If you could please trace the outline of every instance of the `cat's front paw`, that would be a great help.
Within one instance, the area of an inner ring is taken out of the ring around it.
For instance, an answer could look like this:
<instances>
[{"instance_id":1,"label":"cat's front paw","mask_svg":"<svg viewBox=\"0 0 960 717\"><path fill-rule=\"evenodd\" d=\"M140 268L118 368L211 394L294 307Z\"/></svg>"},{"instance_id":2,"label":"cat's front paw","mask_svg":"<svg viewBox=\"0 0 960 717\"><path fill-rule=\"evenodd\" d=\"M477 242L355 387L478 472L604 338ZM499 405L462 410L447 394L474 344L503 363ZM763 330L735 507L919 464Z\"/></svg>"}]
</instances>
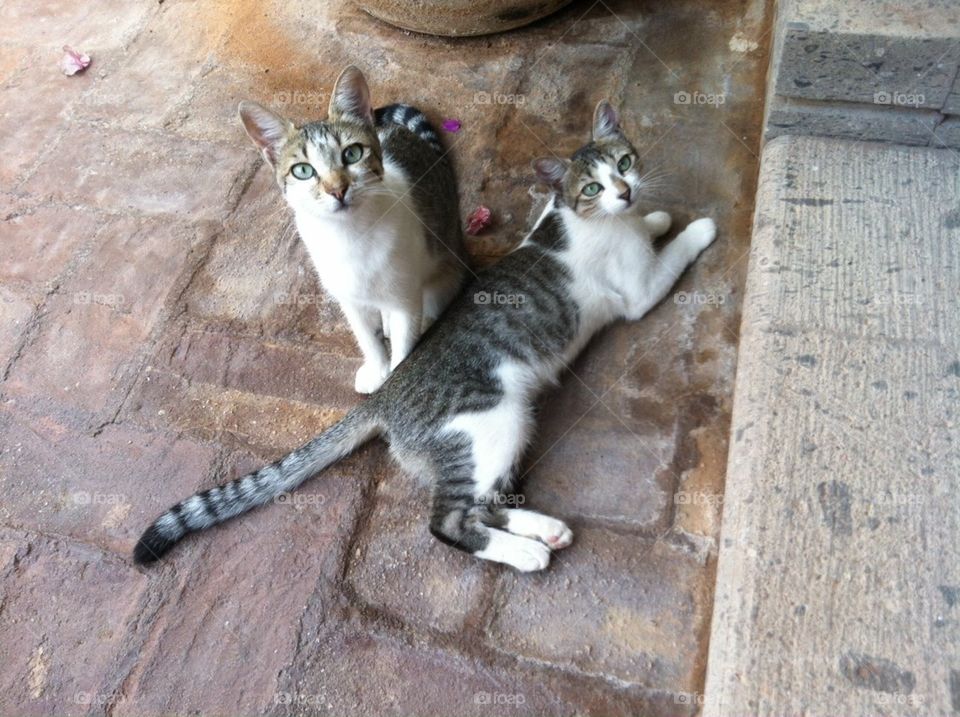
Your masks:
<instances>
[{"instance_id":1,"label":"cat's front paw","mask_svg":"<svg viewBox=\"0 0 960 717\"><path fill-rule=\"evenodd\" d=\"M358 393L367 394L372 393L382 386L389 373L389 369L386 364L372 363L364 363L357 372L355 378L355 389Z\"/></svg>"},{"instance_id":2,"label":"cat's front paw","mask_svg":"<svg viewBox=\"0 0 960 717\"><path fill-rule=\"evenodd\" d=\"M710 245L716 237L716 225L713 219L709 218L702 218L690 223L685 229L683 233L686 241L693 250L696 256Z\"/></svg>"},{"instance_id":3,"label":"cat's front paw","mask_svg":"<svg viewBox=\"0 0 960 717\"><path fill-rule=\"evenodd\" d=\"M665 234L670 228L672 221L671 216L666 211L655 211L644 216L644 221L652 238L657 238Z\"/></svg>"}]
</instances>

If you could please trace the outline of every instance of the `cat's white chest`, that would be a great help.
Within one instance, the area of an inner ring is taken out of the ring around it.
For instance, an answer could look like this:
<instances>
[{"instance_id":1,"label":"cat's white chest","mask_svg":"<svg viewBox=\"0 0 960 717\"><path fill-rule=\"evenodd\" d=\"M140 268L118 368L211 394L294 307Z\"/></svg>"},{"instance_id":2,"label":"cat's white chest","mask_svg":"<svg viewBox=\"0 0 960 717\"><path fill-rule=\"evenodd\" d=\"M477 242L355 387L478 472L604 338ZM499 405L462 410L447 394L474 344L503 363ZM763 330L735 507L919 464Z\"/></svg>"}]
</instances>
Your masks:
<instances>
[{"instance_id":1,"label":"cat's white chest","mask_svg":"<svg viewBox=\"0 0 960 717\"><path fill-rule=\"evenodd\" d=\"M422 225L419 220L405 181L401 178L394 178L375 196L369 197L343 214L323 218L308 212L297 211L296 216L297 228L324 288L340 301L377 305L394 303L390 299L405 290L406 285L421 282L423 268L427 261Z\"/></svg>"},{"instance_id":2,"label":"cat's white chest","mask_svg":"<svg viewBox=\"0 0 960 717\"><path fill-rule=\"evenodd\" d=\"M599 229L590 227L590 238L576 237L567 253L567 263L571 268L574 279L571 289L581 311L581 319L585 330L592 331L604 324L624 315L643 293L650 267L656 260L647 231L638 218L628 217L614 221ZM574 225L571 230L578 231L579 227Z\"/></svg>"},{"instance_id":3,"label":"cat's white chest","mask_svg":"<svg viewBox=\"0 0 960 717\"><path fill-rule=\"evenodd\" d=\"M325 221L309 216L297 216L298 232L307 249L321 282L328 291L340 300L356 300L368 294L377 282L370 283L389 263L392 246L396 239L389 225L370 225L365 222Z\"/></svg>"}]
</instances>

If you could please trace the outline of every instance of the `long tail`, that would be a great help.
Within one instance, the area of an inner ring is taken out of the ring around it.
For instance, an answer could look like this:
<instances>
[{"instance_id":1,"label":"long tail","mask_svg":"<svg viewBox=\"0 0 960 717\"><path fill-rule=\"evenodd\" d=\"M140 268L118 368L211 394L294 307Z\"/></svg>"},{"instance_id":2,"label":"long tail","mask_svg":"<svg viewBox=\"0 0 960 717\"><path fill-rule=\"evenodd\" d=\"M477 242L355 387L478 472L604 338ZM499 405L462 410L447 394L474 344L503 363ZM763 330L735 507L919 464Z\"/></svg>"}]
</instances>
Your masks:
<instances>
[{"instance_id":1,"label":"long tail","mask_svg":"<svg viewBox=\"0 0 960 717\"><path fill-rule=\"evenodd\" d=\"M409 105L401 104L392 104L375 110L375 122L378 127L390 123L397 124L405 127L417 135L435 149L442 152L443 148L438 135L426 116L418 109Z\"/></svg>"},{"instance_id":2,"label":"long tail","mask_svg":"<svg viewBox=\"0 0 960 717\"><path fill-rule=\"evenodd\" d=\"M133 556L136 564L147 564L158 560L180 540L189 533L211 527L243 513L295 488L321 470L345 457L380 432L379 422L371 419L364 403L340 421L309 442L276 462L224 485L198 493L176 504L153 522L140 538L134 549Z\"/></svg>"}]
</instances>

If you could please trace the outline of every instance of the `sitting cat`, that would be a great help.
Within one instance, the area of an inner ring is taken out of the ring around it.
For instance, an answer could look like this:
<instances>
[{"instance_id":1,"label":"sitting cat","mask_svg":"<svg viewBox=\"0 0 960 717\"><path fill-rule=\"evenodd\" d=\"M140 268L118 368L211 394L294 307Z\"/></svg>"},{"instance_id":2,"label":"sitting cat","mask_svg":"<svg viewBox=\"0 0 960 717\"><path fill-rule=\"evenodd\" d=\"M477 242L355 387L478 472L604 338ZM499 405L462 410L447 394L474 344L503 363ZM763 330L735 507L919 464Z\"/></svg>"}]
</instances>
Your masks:
<instances>
[{"instance_id":1,"label":"sitting cat","mask_svg":"<svg viewBox=\"0 0 960 717\"><path fill-rule=\"evenodd\" d=\"M597 330L616 319L638 320L665 296L687 266L714 240L716 229L711 218L694 221L657 254L650 241L669 230L670 216L661 211L642 216L635 211L643 188L637 152L620 131L616 111L603 101L595 112L592 141L574 154L571 160L541 159L534 164L539 178L553 188L553 199L520 246L481 274L459 297L380 390L315 439L270 466L182 501L156 520L140 538L133 555L138 564L156 560L188 533L223 522L292 489L376 436L384 436L402 467L432 482L430 530L439 540L481 558L508 564L521 571L541 570L548 565L551 551L570 545L573 534L563 522L534 511L507 507L517 468L533 430L532 409L536 396L569 364Z\"/></svg>"},{"instance_id":2,"label":"sitting cat","mask_svg":"<svg viewBox=\"0 0 960 717\"><path fill-rule=\"evenodd\" d=\"M467 268L455 177L435 132L422 112L402 104L372 110L368 86L361 72L353 66L346 68L335 83L326 120L298 126L254 102L241 102L239 110L245 129L274 171L287 203L294 209L296 225L324 287L340 304L365 360L355 376L355 389L362 393L372 393L409 353L426 327L441 313L460 288ZM391 356L387 357L383 337L390 338Z\"/></svg>"}]
</instances>

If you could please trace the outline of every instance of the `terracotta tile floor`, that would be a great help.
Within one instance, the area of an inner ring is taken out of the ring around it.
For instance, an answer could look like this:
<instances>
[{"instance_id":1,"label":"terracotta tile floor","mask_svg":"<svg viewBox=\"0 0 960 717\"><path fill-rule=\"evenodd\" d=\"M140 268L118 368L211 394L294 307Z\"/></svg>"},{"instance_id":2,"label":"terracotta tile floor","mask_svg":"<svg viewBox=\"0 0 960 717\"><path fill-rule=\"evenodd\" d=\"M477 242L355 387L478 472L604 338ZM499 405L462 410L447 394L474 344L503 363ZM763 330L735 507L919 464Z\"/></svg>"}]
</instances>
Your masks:
<instances>
[{"instance_id":1,"label":"terracotta tile floor","mask_svg":"<svg viewBox=\"0 0 960 717\"><path fill-rule=\"evenodd\" d=\"M344 2L172 0L156 3L1 0L0 5L0 313L0 656L0 712L23 714L172 714L688 714L702 688L739 321L739 297L747 262L769 17L766 1L579 2L533 27L500 36L452 41L394 31ZM274 505L186 543L158 568L140 572L128 554L147 521L184 494L240 474L308 439L359 400L351 388L358 355L337 307L321 293L271 178L234 117L239 99L258 99L303 120L324 113L331 82L348 61L364 67L379 102L408 101L434 118L458 117L464 129L444 137L461 178L462 214L484 202L498 217L494 230L470 243L478 262L489 261L517 243L531 210L529 161L549 151L568 154L583 142L595 101L613 97L648 166L661 166L667 178L649 207L718 219L720 239L665 303L639 324L614 326L594 342L541 407L541 430L528 461L527 503L569 520L578 538L543 575L520 575L476 561L436 543L426 531L424 496L388 462L384 448L373 444L305 486L289 504ZM68 79L58 72L59 49L66 42L94 56L88 72Z\"/></svg>"}]
</instances>

